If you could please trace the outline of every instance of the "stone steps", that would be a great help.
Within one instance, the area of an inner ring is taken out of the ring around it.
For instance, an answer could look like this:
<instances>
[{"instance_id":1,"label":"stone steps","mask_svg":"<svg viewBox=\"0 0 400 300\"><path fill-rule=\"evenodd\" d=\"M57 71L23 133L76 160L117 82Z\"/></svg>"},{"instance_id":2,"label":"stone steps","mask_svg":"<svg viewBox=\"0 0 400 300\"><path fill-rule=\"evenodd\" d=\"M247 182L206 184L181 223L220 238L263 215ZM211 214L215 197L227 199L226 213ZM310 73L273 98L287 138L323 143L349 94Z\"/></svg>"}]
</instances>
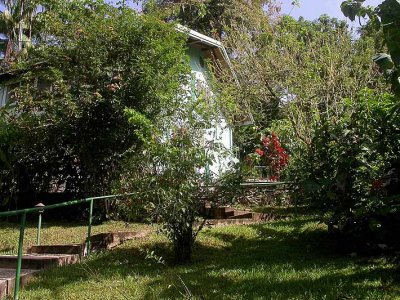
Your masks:
<instances>
[{"instance_id":1,"label":"stone steps","mask_svg":"<svg viewBox=\"0 0 400 300\"><path fill-rule=\"evenodd\" d=\"M28 254L22 256L21 287L27 284L34 274L44 269L77 263L86 255L86 243L80 244L58 245L47 245L33 246L27 250ZM115 232L98 234L91 236L91 252L95 252L105 250L109 250L129 240L145 237L151 233L151 230L143 230L135 232ZM17 262L17 256L13 255L0 255L0 299L12 294L14 287Z\"/></svg>"},{"instance_id":2,"label":"stone steps","mask_svg":"<svg viewBox=\"0 0 400 300\"><path fill-rule=\"evenodd\" d=\"M150 234L151 230L144 230L136 232L120 232L104 233L93 235L91 238L91 252L95 252L103 250L110 250L115 247L125 242L126 241L138 238L142 238Z\"/></svg>"},{"instance_id":3,"label":"stone steps","mask_svg":"<svg viewBox=\"0 0 400 300\"><path fill-rule=\"evenodd\" d=\"M79 261L79 255L73 254L28 254L22 256L22 269L33 269L38 270L58 266L66 265L75 263ZM17 264L17 256L13 255L2 255L0 258L0 269L5 269L16 268Z\"/></svg>"},{"instance_id":4,"label":"stone steps","mask_svg":"<svg viewBox=\"0 0 400 300\"><path fill-rule=\"evenodd\" d=\"M230 207L212 207L206 204L203 209L203 213L209 220L213 220L212 222L216 223L221 224L225 221L226 224L239 224L240 222L227 221L229 220L240 219L245 219L247 225L251 222L259 222L264 220L266 217L262 214L245 210L240 210ZM217 222L215 220L221 220Z\"/></svg>"},{"instance_id":5,"label":"stone steps","mask_svg":"<svg viewBox=\"0 0 400 300\"><path fill-rule=\"evenodd\" d=\"M0 269L0 299L12 294L14 289L15 281L15 274L16 270L15 269L11 269L3 268L4 269ZM26 269L22 269L21 272L21 286L26 285L34 275L36 273L40 271L38 270Z\"/></svg>"},{"instance_id":6,"label":"stone steps","mask_svg":"<svg viewBox=\"0 0 400 300\"><path fill-rule=\"evenodd\" d=\"M33 246L28 249L28 254L67 254L83 256L85 248L85 244L71 244L69 245L47 245Z\"/></svg>"},{"instance_id":7,"label":"stone steps","mask_svg":"<svg viewBox=\"0 0 400 300\"><path fill-rule=\"evenodd\" d=\"M236 213L232 216L228 216L227 219L252 219L253 217L253 213L249 212L234 212Z\"/></svg>"}]
</instances>

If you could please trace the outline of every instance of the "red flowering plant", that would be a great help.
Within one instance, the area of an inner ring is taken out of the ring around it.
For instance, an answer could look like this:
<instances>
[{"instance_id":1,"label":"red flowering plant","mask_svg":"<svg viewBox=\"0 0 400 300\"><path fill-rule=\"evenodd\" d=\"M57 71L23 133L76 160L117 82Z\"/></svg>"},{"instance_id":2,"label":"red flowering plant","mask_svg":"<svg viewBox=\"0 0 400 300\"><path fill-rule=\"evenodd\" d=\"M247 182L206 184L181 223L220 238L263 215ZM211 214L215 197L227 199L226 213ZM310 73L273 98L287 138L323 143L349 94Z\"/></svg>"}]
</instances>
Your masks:
<instances>
[{"instance_id":1,"label":"red flowering plant","mask_svg":"<svg viewBox=\"0 0 400 300\"><path fill-rule=\"evenodd\" d=\"M380 179L376 179L372 181L371 187L371 191L379 191L383 189L383 183L384 183L382 178L378 178Z\"/></svg>"},{"instance_id":2,"label":"red flowering plant","mask_svg":"<svg viewBox=\"0 0 400 300\"><path fill-rule=\"evenodd\" d=\"M289 160L289 156L286 152L286 150L282 147L278 136L274 132L269 136L263 137L262 140L261 147L256 149L255 152L256 156L258 156L259 162L270 169L270 173L267 180L274 181L278 181L284 168L288 165Z\"/></svg>"}]
</instances>

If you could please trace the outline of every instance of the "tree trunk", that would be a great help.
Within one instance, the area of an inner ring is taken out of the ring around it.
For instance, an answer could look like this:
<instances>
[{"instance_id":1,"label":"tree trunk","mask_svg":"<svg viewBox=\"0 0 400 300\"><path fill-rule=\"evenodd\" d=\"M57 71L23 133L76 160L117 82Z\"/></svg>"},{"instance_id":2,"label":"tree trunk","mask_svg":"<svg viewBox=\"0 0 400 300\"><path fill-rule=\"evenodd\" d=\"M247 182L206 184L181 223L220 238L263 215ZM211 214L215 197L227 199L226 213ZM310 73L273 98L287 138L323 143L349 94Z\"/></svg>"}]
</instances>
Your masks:
<instances>
[{"instance_id":1,"label":"tree trunk","mask_svg":"<svg viewBox=\"0 0 400 300\"><path fill-rule=\"evenodd\" d=\"M174 248L175 262L178 264L184 264L190 262L193 242L193 230L191 225L188 229L185 225L184 227L186 228L182 228L181 235L177 236L174 242Z\"/></svg>"},{"instance_id":2,"label":"tree trunk","mask_svg":"<svg viewBox=\"0 0 400 300\"><path fill-rule=\"evenodd\" d=\"M23 44L23 40L22 42L23 36L23 28L24 22L23 18L24 8L24 1L22 1L21 4L20 18L18 34L18 53L22 50Z\"/></svg>"}]
</instances>

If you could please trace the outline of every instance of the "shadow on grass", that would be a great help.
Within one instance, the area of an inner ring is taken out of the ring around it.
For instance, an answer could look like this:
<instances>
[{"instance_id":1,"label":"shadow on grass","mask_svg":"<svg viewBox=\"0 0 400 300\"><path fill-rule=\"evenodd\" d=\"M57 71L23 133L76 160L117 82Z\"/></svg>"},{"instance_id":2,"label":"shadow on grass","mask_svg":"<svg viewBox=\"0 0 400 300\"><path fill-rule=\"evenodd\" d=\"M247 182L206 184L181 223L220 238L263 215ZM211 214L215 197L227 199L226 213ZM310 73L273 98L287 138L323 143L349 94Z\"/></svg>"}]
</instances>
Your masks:
<instances>
[{"instance_id":1,"label":"shadow on grass","mask_svg":"<svg viewBox=\"0 0 400 300\"><path fill-rule=\"evenodd\" d=\"M303 205L300 205L296 206L264 206L256 207L252 208L253 211L266 214L269 214L277 218L287 217L304 216L310 216L321 215L321 210L320 210L316 208L311 208L308 206Z\"/></svg>"},{"instance_id":2,"label":"shadow on grass","mask_svg":"<svg viewBox=\"0 0 400 300\"><path fill-rule=\"evenodd\" d=\"M60 292L67 286L79 282L101 282L112 286L115 278L133 278L132 282L126 280L123 285L118 286L115 299L119 299L117 291L126 294L121 299L171 299L182 298L190 293L197 299L394 299L399 292L398 279L393 266L383 261L368 263L359 258L343 257L335 254L327 241L326 231L308 218L289 221L281 221L270 224L224 227L208 229L201 235L200 242L195 245L192 265L184 266L161 265L145 258L138 246L127 248L119 248L110 252L105 252L94 256L83 264L54 269L42 273L38 279L27 287L28 292L45 288L51 290L53 299L61 299ZM142 243L143 248L151 249L169 262L172 258L172 253L167 244L158 240Z\"/></svg>"}]
</instances>

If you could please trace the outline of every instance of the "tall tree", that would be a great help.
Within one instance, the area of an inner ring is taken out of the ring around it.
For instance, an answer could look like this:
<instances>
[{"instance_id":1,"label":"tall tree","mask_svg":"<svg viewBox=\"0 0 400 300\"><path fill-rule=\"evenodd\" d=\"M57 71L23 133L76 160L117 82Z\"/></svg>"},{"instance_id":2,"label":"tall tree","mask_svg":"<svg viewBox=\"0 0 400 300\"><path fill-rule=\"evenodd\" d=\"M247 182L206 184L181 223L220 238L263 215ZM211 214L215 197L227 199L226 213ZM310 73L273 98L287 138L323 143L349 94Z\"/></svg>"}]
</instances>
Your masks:
<instances>
[{"instance_id":1,"label":"tall tree","mask_svg":"<svg viewBox=\"0 0 400 300\"><path fill-rule=\"evenodd\" d=\"M222 39L233 23L239 23L248 24L249 29L252 23L261 21L265 12L264 8L269 7L268 12L280 9L273 0L260 0L252 1L248 0L244 1L240 0L169 0L148 0L144 3L146 12L158 13L161 17L171 21L176 21L193 29L218 39Z\"/></svg>"},{"instance_id":2,"label":"tall tree","mask_svg":"<svg viewBox=\"0 0 400 300\"><path fill-rule=\"evenodd\" d=\"M382 29L383 33L384 44L387 47L388 53L382 53L386 49L380 49L381 53L379 53L374 57L374 61L379 65L384 73L391 83L393 92L398 96L400 96L400 24L400 2L396 0L385 0L380 5L375 8L368 6L367 7L363 6L364 0L347 0L342 3L341 7L344 15L354 21L356 17L361 18L369 18L366 27L371 27L377 30Z\"/></svg>"},{"instance_id":3,"label":"tall tree","mask_svg":"<svg viewBox=\"0 0 400 300\"><path fill-rule=\"evenodd\" d=\"M274 120L282 120L293 135L290 140L300 141L302 145L309 145L313 137L313 123L324 117L334 118L341 114L344 97L354 98L360 89L366 86L387 89L379 79L379 70L370 63L370 58L374 53L374 40L368 37L354 41L352 35L344 22L323 15L316 21L295 20L287 16L266 19L264 15L265 21L250 29L244 24L238 23L231 28L224 41L231 53L233 66L239 82L239 86L233 81L224 82L228 89L233 90L238 103L248 103L257 127L263 129L270 128ZM259 134L250 127L239 129L237 137L240 144L244 145L243 154L254 148L254 142L259 143Z\"/></svg>"},{"instance_id":4,"label":"tall tree","mask_svg":"<svg viewBox=\"0 0 400 300\"><path fill-rule=\"evenodd\" d=\"M181 86L181 77L186 71L184 47L186 37L176 32L173 26L147 16L140 16L128 7L119 9L96 0L56 2L41 16L39 27L49 38L38 41L37 47L30 49L26 58L13 64L14 80L20 80L21 86L13 90L11 94L15 103L14 112L5 118L7 128L14 128L13 139L15 143L10 150L14 159L10 163L15 172L20 174L17 181L12 180L8 169L0 169L0 186L3 198L14 184L22 196L30 194L24 199L33 201L36 194L49 191L49 187L63 185L65 192L77 196L110 193L113 179L118 176L123 157L128 150L141 145L132 133L135 128L127 122L124 111L126 107L134 108L151 120L157 117L160 111L169 112L168 105ZM0 148L8 144L8 139L0 139Z\"/></svg>"},{"instance_id":5,"label":"tall tree","mask_svg":"<svg viewBox=\"0 0 400 300\"><path fill-rule=\"evenodd\" d=\"M32 25L33 19L36 13L37 5L35 0L2 0L1 3L5 8L0 15L0 32L4 34L7 38L6 42L3 43L4 58L4 62L8 62L16 58L19 53L31 45L32 33Z\"/></svg>"}]
</instances>

